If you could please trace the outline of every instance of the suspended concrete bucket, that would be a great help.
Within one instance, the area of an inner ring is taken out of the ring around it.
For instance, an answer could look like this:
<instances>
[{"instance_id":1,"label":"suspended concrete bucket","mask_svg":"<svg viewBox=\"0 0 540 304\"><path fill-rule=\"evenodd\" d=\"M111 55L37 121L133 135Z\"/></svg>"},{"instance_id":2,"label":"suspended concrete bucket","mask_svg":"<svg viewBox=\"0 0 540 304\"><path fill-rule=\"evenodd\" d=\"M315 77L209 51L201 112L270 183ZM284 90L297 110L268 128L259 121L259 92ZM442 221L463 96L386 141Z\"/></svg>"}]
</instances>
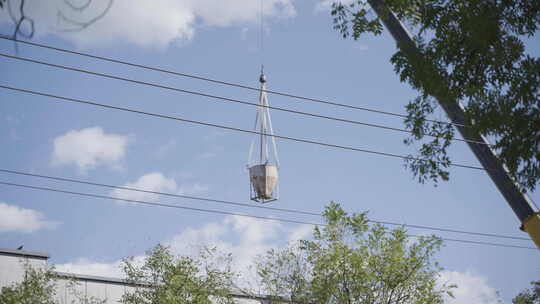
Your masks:
<instances>
[{"instance_id":1,"label":"suspended concrete bucket","mask_svg":"<svg viewBox=\"0 0 540 304\"><path fill-rule=\"evenodd\" d=\"M251 185L251 199L258 202L263 203L272 201L277 200L278 169L279 168L275 165L267 163L268 164L255 165L249 168L250 179Z\"/></svg>"},{"instance_id":2,"label":"suspended concrete bucket","mask_svg":"<svg viewBox=\"0 0 540 304\"><path fill-rule=\"evenodd\" d=\"M278 174L279 162L271 119L269 111L268 99L266 91L266 76L261 72L260 79L261 87L254 127L254 131L255 135L251 144L248 157L248 166L250 181L251 199L257 202L262 203L273 201L278 199Z\"/></svg>"}]
</instances>

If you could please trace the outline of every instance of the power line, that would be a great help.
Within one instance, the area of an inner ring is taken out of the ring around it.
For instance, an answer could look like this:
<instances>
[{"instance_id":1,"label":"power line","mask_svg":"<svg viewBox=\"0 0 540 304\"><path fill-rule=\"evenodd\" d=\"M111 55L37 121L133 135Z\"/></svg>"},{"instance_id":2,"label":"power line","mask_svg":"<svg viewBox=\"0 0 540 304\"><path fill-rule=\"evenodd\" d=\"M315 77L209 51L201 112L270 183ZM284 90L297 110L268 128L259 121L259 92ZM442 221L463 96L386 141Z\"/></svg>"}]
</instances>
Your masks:
<instances>
[{"instance_id":1,"label":"power line","mask_svg":"<svg viewBox=\"0 0 540 304\"><path fill-rule=\"evenodd\" d=\"M400 128L390 127L382 125L341 118L319 114L312 113L296 110L286 108L267 105L261 105L257 103L250 102L232 98L209 94L201 92L183 89L176 87L167 86L156 83L149 82L108 74L81 69L37 60L28 58L0 53L0 56L16 60L28 62L52 67L101 77L133 83L135 84L148 86L178 92L205 97L216 100L266 108L279 111L318 118L364 126L412 134L412 131ZM453 138L452 140L486 145L486 143L478 141L457 138ZM440 136L429 134L425 134L426 136L440 138Z\"/></svg>"},{"instance_id":2,"label":"power line","mask_svg":"<svg viewBox=\"0 0 540 304\"><path fill-rule=\"evenodd\" d=\"M144 193L161 195L165 196L195 200L211 202L224 204L245 207L292 213L315 216L321 216L320 213L311 212L293 209L288 209L273 207L251 204L218 199L207 198L195 196L177 194L162 192L146 190L131 187L108 185L110 184L99 183L74 179L44 175L5 169L0 169L0 172L19 175L42 178L46 179L76 183L108 188L132 191Z\"/></svg>"},{"instance_id":3,"label":"power line","mask_svg":"<svg viewBox=\"0 0 540 304\"><path fill-rule=\"evenodd\" d=\"M137 110L129 108L109 105L73 98L61 96L25 89L18 88L2 85L0 85L0 88L53 98L59 100L95 106L105 108L150 116L195 124L218 128L233 131L251 134L264 135L286 140L305 143L327 147L353 151L408 160L413 160L425 162L430 160L390 153L352 147L311 140L280 135L272 134L266 134L261 132L205 122L149 112ZM475 166L455 163L450 163L451 166L485 171L489 169ZM443 163L439 161L431 161L437 163Z\"/></svg>"},{"instance_id":4,"label":"power line","mask_svg":"<svg viewBox=\"0 0 540 304\"><path fill-rule=\"evenodd\" d=\"M260 88L215 79L206 77L159 68L116 59L108 57L94 55L86 53L74 51L43 44L15 39L0 35L0 39L10 40L24 44L38 47L81 56L124 65L134 67L145 69L173 75L205 81L254 91L260 91ZM320 103L335 106L387 115L403 118L407 118L407 115L385 111L363 107L356 106L334 102L317 98L312 98L293 94L270 90L265 90L267 93L291 98L299 100ZM464 125L456 123L434 120L426 120L426 121L453 125L458 126L464 126Z\"/></svg>"},{"instance_id":5,"label":"power line","mask_svg":"<svg viewBox=\"0 0 540 304\"><path fill-rule=\"evenodd\" d=\"M64 190L60 189L36 186L21 184L0 181L0 185L5 185L38 190L55 192L89 197L106 199L117 200L133 203L151 206L157 206L195 211L206 212L220 214L254 218L298 224L305 224L317 226L322 224L310 222L285 219L243 214L219 210L190 207L158 202L152 202L140 200L136 200L117 197L86 193Z\"/></svg>"},{"instance_id":6,"label":"power line","mask_svg":"<svg viewBox=\"0 0 540 304\"><path fill-rule=\"evenodd\" d=\"M165 203L128 199L110 196L72 191L65 190L54 188L36 186L6 182L0 181L0 185L4 185L22 188L45 191L61 193L87 197L123 201L142 205L163 207L188 210L201 212L244 217L290 223L318 226L327 226L326 224L300 221L280 218L276 218L253 215L244 214L211 209L197 208ZM472 244L496 246L497 247L518 248L523 249L538 250L538 248L518 245L514 245L479 241L445 238L437 237L442 240L448 241ZM420 238L421 236L409 234L406 236Z\"/></svg>"},{"instance_id":7,"label":"power line","mask_svg":"<svg viewBox=\"0 0 540 304\"><path fill-rule=\"evenodd\" d=\"M262 209L306 215L317 216L323 216L320 213L305 211L294 209L289 209L272 207L250 204L231 201L201 197L184 195L162 192L146 190L130 187L118 186L75 179L52 176L5 169L0 168L0 172L6 173L46 179L60 181L103 187L113 189L117 189L126 190L144 193L154 194L172 197L211 202L237 206ZM412 228L432 230L436 231L456 233L488 237L489 237L531 241L529 238L497 234L476 232L452 229L410 224L403 224L387 221L369 220L369 222L385 225L402 226Z\"/></svg>"},{"instance_id":8,"label":"power line","mask_svg":"<svg viewBox=\"0 0 540 304\"><path fill-rule=\"evenodd\" d=\"M440 238L441 240L465 243L483 245L487 245L504 247L521 248L525 249L538 250L538 248L525 246L513 245L504 244L487 242L478 241L466 240L459 239L445 238ZM412 237L416 237L418 236L414 236ZM410 236L412 235L407 235Z\"/></svg>"}]
</instances>

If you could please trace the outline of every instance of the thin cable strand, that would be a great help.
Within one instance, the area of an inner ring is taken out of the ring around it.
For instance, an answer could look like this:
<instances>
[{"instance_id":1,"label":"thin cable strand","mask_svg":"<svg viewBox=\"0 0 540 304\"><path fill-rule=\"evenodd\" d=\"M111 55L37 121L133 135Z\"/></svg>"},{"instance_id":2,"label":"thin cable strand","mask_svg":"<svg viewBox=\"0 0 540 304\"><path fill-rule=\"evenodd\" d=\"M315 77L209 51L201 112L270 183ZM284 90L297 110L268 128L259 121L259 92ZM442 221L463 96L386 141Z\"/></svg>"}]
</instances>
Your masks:
<instances>
[{"instance_id":1,"label":"thin cable strand","mask_svg":"<svg viewBox=\"0 0 540 304\"><path fill-rule=\"evenodd\" d=\"M142 111L123 107L115 106L61 96L30 90L11 87L4 85L0 85L0 88L53 98L53 99L77 103L89 105L133 113L178 121L223 129L233 131L251 134L264 135L270 136L281 139L333 148L353 151L408 160L415 160L425 162L430 160L390 153L339 145L311 140L273 134L264 134L260 132L233 127L210 123L178 117ZM489 170L487 168L455 163L450 163L449 166L472 169L483 171ZM443 163L435 161L433 162Z\"/></svg>"},{"instance_id":2,"label":"thin cable strand","mask_svg":"<svg viewBox=\"0 0 540 304\"><path fill-rule=\"evenodd\" d=\"M260 91L259 88L205 77L154 67L144 65L112 58L94 55L60 48L38 43L15 39L0 35L0 39L11 40L24 44L62 52L110 62L159 72L178 76L200 80L233 87L256 91ZM403 118L407 118L407 115L385 111L363 107L356 106L334 102L317 98L312 98L293 94L270 90L266 90L267 93L291 98L296 100L314 102L352 109L392 116ZM462 124L444 121L426 119L426 121L465 127L471 127Z\"/></svg>"},{"instance_id":3,"label":"thin cable strand","mask_svg":"<svg viewBox=\"0 0 540 304\"><path fill-rule=\"evenodd\" d=\"M261 55L260 53L261 59L261 67L263 70L264 64L264 30L263 26L264 26L263 6L263 0L260 0L260 49Z\"/></svg>"},{"instance_id":4,"label":"thin cable strand","mask_svg":"<svg viewBox=\"0 0 540 304\"><path fill-rule=\"evenodd\" d=\"M127 199L117 197L86 193L65 190L53 188L36 186L0 181L0 185L10 186L37 190L61 193L103 199L124 201L126 202L150 206L155 206L187 210L225 215L229 215L281 222L318 226L328 226L325 224L301 221L252 215L230 212L218 210L199 208L190 207L166 203ZM534 250L538 250L538 248L516 245L468 240L436 237L442 240L448 241L472 244L495 246L499 247L516 248ZM407 234L408 237L422 238L423 236Z\"/></svg>"},{"instance_id":5,"label":"thin cable strand","mask_svg":"<svg viewBox=\"0 0 540 304\"><path fill-rule=\"evenodd\" d=\"M144 193L154 194L178 198L182 198L201 201L218 203L230 205L261 209L313 216L322 216L322 214L318 213L294 209L290 209L270 207L237 202L224 200L201 197L184 195L162 192L146 190L130 187L118 186L75 179L59 177L5 169L0 168L0 172L11 174L33 177L36 177L45 179L75 183L108 188L126 190ZM411 224L402 224L395 222L375 220L369 220L369 222L385 225L400 226L412 228L432 230L436 231L456 233L480 236L530 241L529 238L489 233L484 233L461 230L419 225Z\"/></svg>"},{"instance_id":6,"label":"thin cable strand","mask_svg":"<svg viewBox=\"0 0 540 304\"><path fill-rule=\"evenodd\" d=\"M250 204L218 199L208 198L186 195L177 194L162 192L146 190L131 187L117 186L101 183L80 180L61 177L56 177L47 175L35 174L14 170L0 169L0 172L19 175L48 179L52 180L69 182L94 186L125 190L167 196L172 197L218 203L237 206L284 212L315 216L320 216L320 213L311 212L293 209L288 209L273 207Z\"/></svg>"},{"instance_id":7,"label":"thin cable strand","mask_svg":"<svg viewBox=\"0 0 540 304\"><path fill-rule=\"evenodd\" d=\"M266 108L301 115L324 119L365 126L374 128L378 128L387 130L413 134L413 132L409 130L362 122L356 120L352 120L318 114L267 105L260 105L260 104L211 94L162 85L160 84L127 78L114 75L91 71L83 69L66 66L37 60L18 56L14 56L0 53L0 56L16 60L28 62L52 67L107 78L142 85L189 94L205 97L215 100L236 103L240 104ZM477 144L490 145L483 142L458 138L453 138L452 140ZM431 134L424 134L427 136L437 138L441 137Z\"/></svg>"}]
</instances>

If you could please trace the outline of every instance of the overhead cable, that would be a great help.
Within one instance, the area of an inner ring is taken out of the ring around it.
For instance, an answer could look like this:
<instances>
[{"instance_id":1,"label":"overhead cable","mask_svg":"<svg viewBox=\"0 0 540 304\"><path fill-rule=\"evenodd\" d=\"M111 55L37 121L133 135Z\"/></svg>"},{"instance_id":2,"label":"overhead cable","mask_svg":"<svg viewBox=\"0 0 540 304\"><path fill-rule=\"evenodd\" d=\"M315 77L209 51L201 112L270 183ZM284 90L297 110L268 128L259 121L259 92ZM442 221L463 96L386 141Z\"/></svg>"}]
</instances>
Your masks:
<instances>
[{"instance_id":1,"label":"overhead cable","mask_svg":"<svg viewBox=\"0 0 540 304\"><path fill-rule=\"evenodd\" d=\"M0 169L0 172L12 174L28 176L41 178L59 181L63 181L94 186L138 192L144 193L161 195L165 196L210 202L245 207L292 213L315 216L320 216L320 213L311 212L292 209L288 209L266 206L255 204L243 203L225 200L209 198L187 195L153 191L123 186L118 186L75 179L51 176L13 170Z\"/></svg>"},{"instance_id":2,"label":"overhead cable","mask_svg":"<svg viewBox=\"0 0 540 304\"><path fill-rule=\"evenodd\" d=\"M152 194L167 196L171 197L210 202L252 208L264 209L274 211L286 212L296 214L315 216L322 216L321 213L312 212L294 209L289 209L272 207L253 204L242 203L238 202L204 197L193 196L169 193L165 192L153 191L123 186L116 186L108 184L94 182L68 178L52 176L13 170L4 169L0 168L0 172L11 174L33 177L66 182L116 189ZM369 222L385 225L400 226L412 228L431 230L437 231L489 237L531 241L529 238L497 234L476 232L419 225L400 223L387 221L369 220Z\"/></svg>"},{"instance_id":3,"label":"overhead cable","mask_svg":"<svg viewBox=\"0 0 540 304\"><path fill-rule=\"evenodd\" d=\"M110 109L150 116L178 121L228 130L233 131L251 134L266 135L281 139L333 148L353 151L408 160L412 160L424 162L433 162L448 165L442 162L424 159L415 157L396 154L352 147L311 140L286 136L273 134L264 134L260 132L217 124L205 122L167 115L137 110L129 108L110 105L93 102L75 98L71 98L32 90L17 88L0 84L0 88L53 98L53 99L62 101L71 102L95 106ZM455 163L450 163L449 166L459 167L484 171L488 170L488 168Z\"/></svg>"},{"instance_id":4,"label":"overhead cable","mask_svg":"<svg viewBox=\"0 0 540 304\"><path fill-rule=\"evenodd\" d=\"M72 191L54 188L37 186L22 184L0 181L0 185L10 186L29 189L53 192L68 194L87 197L111 200L123 201L131 203L157 207L162 207L180 209L202 212L251 218L273 221L318 226L327 226L326 224L300 221L280 218L268 217L246 214L218 210L190 207L173 204L158 202L154 202L122 198L118 197ZM447 241L465 243L471 244L486 245L499 247L516 248L534 250L538 250L538 248L526 246L478 241L447 238L442 238L437 236L440 240ZM420 238L423 236L410 234L406 236Z\"/></svg>"},{"instance_id":5,"label":"overhead cable","mask_svg":"<svg viewBox=\"0 0 540 304\"><path fill-rule=\"evenodd\" d=\"M15 39L5 36L0 35L0 39L10 40L24 44L57 51L77 55L100 60L109 62L158 72L189 78L200 80L233 87L256 91L260 91L260 88L250 86L206 77L199 76L192 74L179 72L130 62L117 59L70 50L33 42ZM352 109L392 116L403 118L407 118L407 115L385 111L363 107L356 106L348 104L344 104L316 98L307 97L293 94L270 90L266 90L267 93L291 98L303 101L313 102ZM425 121L466 127L468 127L462 124L436 120L427 120Z\"/></svg>"},{"instance_id":6,"label":"overhead cable","mask_svg":"<svg viewBox=\"0 0 540 304\"><path fill-rule=\"evenodd\" d=\"M37 190L48 191L76 195L89 197L107 199L116 200L139 204L151 206L157 206L203 212L216 213L216 214L229 215L253 218L297 224L305 224L317 226L322 224L313 222L301 221L261 216L230 212L221 210L217 210L200 208L184 206L159 202L154 202L117 197L101 195L89 193L85 193L53 188L21 184L0 181L0 185L4 185Z\"/></svg>"},{"instance_id":7,"label":"overhead cable","mask_svg":"<svg viewBox=\"0 0 540 304\"><path fill-rule=\"evenodd\" d=\"M265 108L301 115L341 122L393 131L414 134L410 130L363 122L357 120L353 120L318 114L269 105L260 105L260 104L232 98L209 94L201 92L163 85L161 84L133 79L109 74L91 71L84 69L46 62L24 57L16 56L0 53L0 56L16 60L28 62L52 67L107 78L142 85L178 92L205 97L214 100L229 102ZM487 145L485 142L456 138L451 140ZM438 138L441 137L436 135L427 133L426 136Z\"/></svg>"}]
</instances>

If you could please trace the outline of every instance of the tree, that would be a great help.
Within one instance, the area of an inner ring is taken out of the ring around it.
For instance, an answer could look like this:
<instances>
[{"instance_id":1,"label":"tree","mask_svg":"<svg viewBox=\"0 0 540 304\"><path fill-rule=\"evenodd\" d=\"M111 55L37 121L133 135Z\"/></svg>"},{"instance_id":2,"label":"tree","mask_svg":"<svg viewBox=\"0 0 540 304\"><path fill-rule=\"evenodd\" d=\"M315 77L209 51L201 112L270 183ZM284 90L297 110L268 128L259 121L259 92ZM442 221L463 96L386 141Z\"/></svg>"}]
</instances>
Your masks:
<instances>
[{"instance_id":1,"label":"tree","mask_svg":"<svg viewBox=\"0 0 540 304\"><path fill-rule=\"evenodd\" d=\"M51 269L46 269L35 268L25 263L25 277L23 281L14 283L1 289L0 294L0 303L5 304L55 304L54 298L56 291L55 287L56 283L55 277Z\"/></svg>"},{"instance_id":2,"label":"tree","mask_svg":"<svg viewBox=\"0 0 540 304\"><path fill-rule=\"evenodd\" d=\"M264 290L277 298L284 297L295 303L347 303L384 303L388 304L397 303L403 304L412 303L442 303L445 295L451 295L452 285L437 285L437 274L441 269L432 257L440 248L442 241L435 237L419 237L414 241L408 236L403 228L389 230L381 225L369 226L366 213L356 213L350 216L337 204L332 202L326 208L324 214L326 225L321 228L315 227L312 240L302 240L299 244L290 246L282 250L271 250L257 262L258 273Z\"/></svg>"},{"instance_id":3,"label":"tree","mask_svg":"<svg viewBox=\"0 0 540 304\"><path fill-rule=\"evenodd\" d=\"M535 36L540 24L540 2L527 0L510 1L504 0L384 0L398 18L415 28L414 40L423 58L428 64L422 65L413 64L417 58L411 58L399 50L392 56L391 61L402 82L408 82L418 93L418 97L409 103L406 108L408 116L405 120L406 127L412 131L412 137L405 139L405 144L423 143L417 152L423 161L409 159L406 164L420 182L445 180L449 178L448 166L452 163L447 152L454 137L454 129L448 124L432 122L428 119L436 107L436 101L430 96L447 95L449 102L464 102L468 125L476 131L494 141L493 147L514 178L523 190L534 190L540 179L540 59L527 54L524 41ZM363 0L354 0L352 4L345 5L339 2L333 4L334 27L346 38L351 37L355 40L368 33L379 35L382 31L381 19L371 14L368 4Z\"/></svg>"},{"instance_id":4,"label":"tree","mask_svg":"<svg viewBox=\"0 0 540 304\"><path fill-rule=\"evenodd\" d=\"M88 20L79 20L68 15L69 14L78 13L80 14L92 6L94 0L85 0L80 4L72 2L72 0L63 0L64 5L62 9L59 9L57 13L58 23L66 27L59 29L62 31L79 31L84 29L93 24L105 16L113 5L114 0L108 0L105 8L100 12ZM8 14L14 26L12 34L10 38L17 40L19 36L30 40L35 35L35 26L34 19L26 14L26 9L27 7L26 0L20 0L16 1L12 0L0 0L0 10L5 9L5 13Z\"/></svg>"},{"instance_id":5,"label":"tree","mask_svg":"<svg viewBox=\"0 0 540 304\"><path fill-rule=\"evenodd\" d=\"M61 278L56 273L52 267L34 267L27 263L24 265L25 271L23 280L19 282L15 282L8 286L3 287L0 291L0 303L5 304L59 304L55 297L56 295L58 280ZM76 300L71 304L102 304L106 302L106 299L99 299L95 297L88 297L76 291L78 283L74 278L62 277L69 282L66 287Z\"/></svg>"},{"instance_id":6,"label":"tree","mask_svg":"<svg viewBox=\"0 0 540 304\"><path fill-rule=\"evenodd\" d=\"M512 301L513 304L540 304L540 281L534 281L536 282L531 282L531 285L533 285L531 289L527 289L518 294Z\"/></svg>"},{"instance_id":7,"label":"tree","mask_svg":"<svg viewBox=\"0 0 540 304\"><path fill-rule=\"evenodd\" d=\"M148 251L142 263L137 263L133 258L123 259L123 270L129 283L136 287L131 291L126 291L120 302L127 304L170 304L174 303L197 304L209 304L213 303L228 304L233 303L230 286L233 278L233 274L230 267L230 256L219 262L222 267L218 267L214 261L215 255L215 249L205 249L198 259L185 256L174 257L168 248L162 245L158 245L152 249Z\"/></svg>"}]
</instances>

